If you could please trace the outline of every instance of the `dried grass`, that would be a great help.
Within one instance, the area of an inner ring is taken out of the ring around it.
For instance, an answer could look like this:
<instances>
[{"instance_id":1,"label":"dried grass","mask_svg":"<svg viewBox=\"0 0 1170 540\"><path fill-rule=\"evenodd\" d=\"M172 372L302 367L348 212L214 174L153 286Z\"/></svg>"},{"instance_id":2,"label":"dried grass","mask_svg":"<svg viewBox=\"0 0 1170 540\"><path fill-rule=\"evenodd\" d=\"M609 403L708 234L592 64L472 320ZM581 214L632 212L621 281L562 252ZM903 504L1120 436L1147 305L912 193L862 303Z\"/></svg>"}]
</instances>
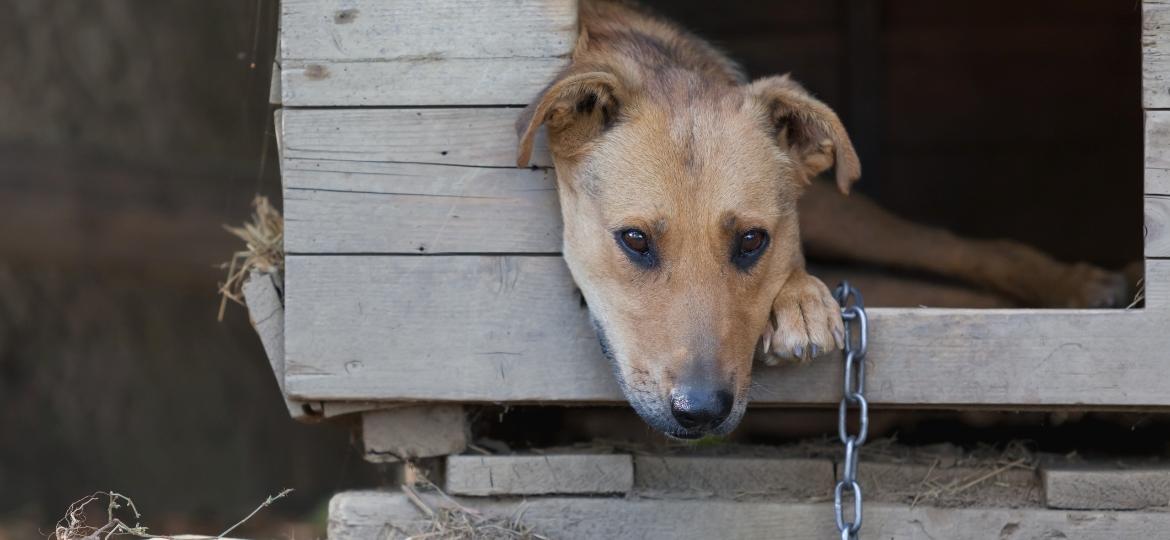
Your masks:
<instances>
[{"instance_id":1,"label":"dried grass","mask_svg":"<svg viewBox=\"0 0 1170 540\"><path fill-rule=\"evenodd\" d=\"M253 201L254 212L250 222L246 222L240 227L223 226L228 232L244 241L246 249L234 253L229 262L220 265L227 270L226 280L219 285L221 300L217 319L222 322L228 299L244 306L242 286L253 269L268 273L282 271L284 263L283 238L283 219L279 211L274 208L266 197L258 196Z\"/></svg>"},{"instance_id":2,"label":"dried grass","mask_svg":"<svg viewBox=\"0 0 1170 540\"><path fill-rule=\"evenodd\" d=\"M435 493L443 501L436 504L427 502L414 486L402 485L402 491L407 497L430 521L425 530L407 536L407 540L548 540L548 538L538 534L522 522L523 507L513 516L488 516L479 511L460 504L429 481L424 481L421 485L426 491Z\"/></svg>"},{"instance_id":3,"label":"dried grass","mask_svg":"<svg viewBox=\"0 0 1170 540\"><path fill-rule=\"evenodd\" d=\"M115 492L97 492L72 503L67 509L64 516L57 522L53 536L53 540L104 540L118 535L147 536L146 528L137 521L142 517L131 499ZM95 527L87 524L86 507L100 500L103 496L107 498L106 520L102 525ZM134 515L134 525L130 526L115 515L117 510L128 508Z\"/></svg>"},{"instance_id":4,"label":"dried grass","mask_svg":"<svg viewBox=\"0 0 1170 540\"><path fill-rule=\"evenodd\" d=\"M1144 276L1137 280L1136 285L1136 291L1130 304L1127 305L1125 309L1132 309L1142 304L1145 299L1145 279Z\"/></svg>"},{"instance_id":5,"label":"dried grass","mask_svg":"<svg viewBox=\"0 0 1170 540\"><path fill-rule=\"evenodd\" d=\"M130 498L115 492L97 492L76 501L69 506L61 520L57 522L50 540L106 540L119 536L125 536L163 540L230 540L225 536L250 519L263 509L291 493L292 489L286 489L281 492L268 498L241 520L216 536L188 535L154 535L147 532L148 528L140 523L141 515L134 503ZM87 524L86 508L101 501L104 496L106 503L106 513L105 520L99 527ZM133 516L133 526L118 516L119 511L126 513L127 509Z\"/></svg>"}]
</instances>

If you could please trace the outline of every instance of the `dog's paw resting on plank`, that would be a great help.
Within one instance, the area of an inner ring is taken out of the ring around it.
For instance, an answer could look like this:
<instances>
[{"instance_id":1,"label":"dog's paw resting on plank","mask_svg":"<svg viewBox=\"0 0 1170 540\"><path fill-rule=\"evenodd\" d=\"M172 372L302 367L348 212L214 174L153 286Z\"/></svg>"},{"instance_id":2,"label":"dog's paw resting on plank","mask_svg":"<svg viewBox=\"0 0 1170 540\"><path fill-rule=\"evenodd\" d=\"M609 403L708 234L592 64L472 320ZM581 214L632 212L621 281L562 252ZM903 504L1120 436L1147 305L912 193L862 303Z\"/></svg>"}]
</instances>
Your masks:
<instances>
[{"instance_id":1,"label":"dog's paw resting on plank","mask_svg":"<svg viewBox=\"0 0 1170 540\"><path fill-rule=\"evenodd\" d=\"M822 281L802 271L793 274L785 284L773 304L771 317L766 325L762 338L762 350L765 362L771 365L777 363L777 358L807 361L828 351L844 347L844 328L839 305Z\"/></svg>"},{"instance_id":2,"label":"dog's paw resting on plank","mask_svg":"<svg viewBox=\"0 0 1170 540\"><path fill-rule=\"evenodd\" d=\"M749 84L736 66L703 42L626 4L586 1L581 4L580 35L570 64L525 111L518 122L520 166L527 166L538 129L546 126L556 172L564 226L564 257L587 304L603 348L630 403L652 427L677 438L729 433L738 423L746 407L753 359L763 331L777 350L803 357L835 347L840 339L839 315L826 287L805 272L796 202L814 176L835 167L837 184L843 192L860 176L860 164L836 114L786 77L768 77Z\"/></svg>"}]
</instances>

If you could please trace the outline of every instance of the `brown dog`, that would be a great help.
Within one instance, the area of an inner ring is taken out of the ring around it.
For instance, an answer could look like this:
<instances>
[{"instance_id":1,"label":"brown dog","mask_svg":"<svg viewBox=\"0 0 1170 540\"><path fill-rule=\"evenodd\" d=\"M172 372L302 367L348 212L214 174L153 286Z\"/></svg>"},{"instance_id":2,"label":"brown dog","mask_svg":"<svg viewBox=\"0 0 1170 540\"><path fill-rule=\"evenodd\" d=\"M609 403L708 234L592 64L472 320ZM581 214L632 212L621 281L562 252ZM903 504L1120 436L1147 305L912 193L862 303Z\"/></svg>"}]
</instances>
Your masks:
<instances>
[{"instance_id":1,"label":"brown dog","mask_svg":"<svg viewBox=\"0 0 1170 540\"><path fill-rule=\"evenodd\" d=\"M860 175L860 164L844 129L834 112L784 75L748 82L737 65L697 38L626 3L583 1L580 10L580 33L570 66L526 109L519 122L521 167L528 163L538 127L547 126L564 222L564 257L588 305L605 352L631 405L652 427L674 437L689 438L731 432L745 411L753 358L759 352L804 360L841 346L842 326L838 309L825 284L805 272L800 229L813 249L855 256L858 245L881 235L897 244L930 243L943 261L900 250L883 251L878 243L861 247L861 258L942 272L1018 293L1024 299L1033 294L1026 284L1013 282L1020 269L984 264L989 258L1012 259L1036 272L1064 268L1035 251L988 243L986 248L934 231L901 222L864 201L852 202L812 182L815 176L835 166L836 189L846 194ZM1086 289L1089 303L1112 293L1112 275L1086 267L1091 279L1069 275L1070 289ZM828 226L824 216L859 211L846 230Z\"/></svg>"}]
</instances>

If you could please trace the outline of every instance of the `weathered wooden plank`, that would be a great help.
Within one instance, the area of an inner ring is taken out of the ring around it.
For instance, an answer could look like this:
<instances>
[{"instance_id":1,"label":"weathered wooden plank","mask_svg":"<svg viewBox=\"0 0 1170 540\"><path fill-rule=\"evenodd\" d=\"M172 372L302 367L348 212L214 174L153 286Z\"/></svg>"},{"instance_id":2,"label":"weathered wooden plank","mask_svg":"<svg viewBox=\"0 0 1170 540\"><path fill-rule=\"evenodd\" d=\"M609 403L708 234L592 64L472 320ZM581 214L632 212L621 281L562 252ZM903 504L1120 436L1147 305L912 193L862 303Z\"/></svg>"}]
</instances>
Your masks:
<instances>
[{"instance_id":1,"label":"weathered wooden plank","mask_svg":"<svg viewBox=\"0 0 1170 540\"><path fill-rule=\"evenodd\" d=\"M294 0L281 3L281 33L282 101L286 106L425 105L475 105L526 104L563 68L576 40L576 0L542 0L524 3L502 0L357 0L341 3L331 0Z\"/></svg>"},{"instance_id":2,"label":"weathered wooden plank","mask_svg":"<svg viewBox=\"0 0 1170 540\"><path fill-rule=\"evenodd\" d=\"M660 498L687 498L710 497L733 498L766 496L773 497L784 497L790 500L806 500L825 495L825 487L835 483L834 463L828 459L731 456L637 455L634 459L635 487L639 495Z\"/></svg>"},{"instance_id":3,"label":"weathered wooden plank","mask_svg":"<svg viewBox=\"0 0 1170 540\"><path fill-rule=\"evenodd\" d=\"M1170 111L1147 111L1145 117L1145 194L1170 195ZM1170 32L1170 25L1166 28Z\"/></svg>"},{"instance_id":4,"label":"weathered wooden plank","mask_svg":"<svg viewBox=\"0 0 1170 540\"><path fill-rule=\"evenodd\" d=\"M508 252L558 253L561 249L562 229L553 170L549 169L488 168L370 162L287 160L284 172L286 224L285 246L288 253L479 253Z\"/></svg>"},{"instance_id":5,"label":"weathered wooden plank","mask_svg":"<svg viewBox=\"0 0 1170 540\"><path fill-rule=\"evenodd\" d=\"M585 539L693 539L725 538L773 540L803 540L836 537L832 505L755 501L703 500L629 500L621 498L579 498L551 497L526 499L457 499L460 504L489 514L517 517L540 534L564 540ZM919 540L928 538L958 540L1067 538L1081 540L1116 540L1124 538L1162 538L1170 523L1170 512L1078 512L1024 508L938 508L906 505L866 504L863 525L864 537L888 540ZM426 531L432 522L402 494L392 492L358 491L338 494L330 502L328 533L330 540L398 539ZM435 497L423 495L427 503L437 508L446 503Z\"/></svg>"},{"instance_id":6,"label":"weathered wooden plank","mask_svg":"<svg viewBox=\"0 0 1170 540\"><path fill-rule=\"evenodd\" d=\"M273 116L274 136L276 145L277 159L279 169L282 189L284 185L283 173L284 175L284 139L283 135L284 109L277 108L273 112Z\"/></svg>"},{"instance_id":7,"label":"weathered wooden plank","mask_svg":"<svg viewBox=\"0 0 1170 540\"><path fill-rule=\"evenodd\" d=\"M291 226L286 241L291 252L354 253L454 252L458 253L525 252L552 253L560 250L560 219L552 173L512 168L515 156L514 109L287 110L283 116L282 159L290 203L286 213ZM1146 171L1148 193L1170 191L1170 112L1152 111L1147 116ZM1147 201L1151 214L1149 256L1170 256L1170 248L1165 247L1163 197ZM535 165L552 165L545 146L539 146Z\"/></svg>"},{"instance_id":8,"label":"weathered wooden plank","mask_svg":"<svg viewBox=\"0 0 1170 540\"><path fill-rule=\"evenodd\" d=\"M284 170L287 233L286 248L291 253L558 253L561 248L561 219L554 172L550 169L527 169L455 166L339 160L287 159ZM1170 195L1149 195L1145 197L1145 256L1159 258L1170 257Z\"/></svg>"},{"instance_id":9,"label":"weathered wooden plank","mask_svg":"<svg viewBox=\"0 0 1170 540\"><path fill-rule=\"evenodd\" d=\"M360 110L338 109L294 109L286 112L283 127L287 158L293 160L374 161L514 168L517 156L517 137L514 125L520 113L518 108L449 108L445 109L382 109ZM543 167L552 166L545 138L538 137L531 164Z\"/></svg>"},{"instance_id":10,"label":"weathered wooden plank","mask_svg":"<svg viewBox=\"0 0 1170 540\"><path fill-rule=\"evenodd\" d=\"M517 109L402 109L398 110L287 110L281 118L284 180L286 188L286 249L291 252L337 253L354 252L559 252L561 223L552 170L515 169L516 138L513 126ZM533 163L539 166L552 165L542 136Z\"/></svg>"},{"instance_id":11,"label":"weathered wooden plank","mask_svg":"<svg viewBox=\"0 0 1170 540\"><path fill-rule=\"evenodd\" d=\"M623 454L548 454L544 455L488 456L450 456L446 461L446 490L449 494L475 496L506 495L589 494L629 493L634 485L634 468L631 456Z\"/></svg>"},{"instance_id":12,"label":"weathered wooden plank","mask_svg":"<svg viewBox=\"0 0 1170 540\"><path fill-rule=\"evenodd\" d=\"M1034 470L1025 467L994 469L1001 464L964 465L943 455L933 462L890 460L886 458L869 459L862 457L857 475L867 501L960 507L978 505L985 501L994 501L999 505L1013 507L1041 505L1041 498L1038 479ZM842 464L838 463L838 475L842 474Z\"/></svg>"},{"instance_id":13,"label":"weathered wooden plank","mask_svg":"<svg viewBox=\"0 0 1170 540\"><path fill-rule=\"evenodd\" d=\"M339 160L285 159L284 171L287 226L286 249L293 253L558 253L561 248L561 219L554 172L550 169L528 169L455 166ZM1145 200L1145 256L1159 258L1170 257L1170 195L1146 195Z\"/></svg>"},{"instance_id":14,"label":"weathered wooden plank","mask_svg":"<svg viewBox=\"0 0 1170 540\"><path fill-rule=\"evenodd\" d=\"M521 2L501 0L286 0L281 3L282 58L298 60L392 60L400 57L461 58L558 57L571 52L576 34L577 2L573 0L532 0Z\"/></svg>"},{"instance_id":15,"label":"weathered wooden plank","mask_svg":"<svg viewBox=\"0 0 1170 540\"><path fill-rule=\"evenodd\" d=\"M1164 508L1170 505L1170 468L1142 466L1130 469L1084 465L1056 465L1043 468L1042 475L1046 505L1052 508L1073 509L1122 510L1137 510L1151 508Z\"/></svg>"},{"instance_id":16,"label":"weathered wooden plank","mask_svg":"<svg viewBox=\"0 0 1170 540\"><path fill-rule=\"evenodd\" d=\"M286 385L293 397L329 400L399 400L623 402L564 263L559 257L499 256L291 256L287 259L286 340ZM1126 310L1013 310L873 309L868 396L874 405L1117 406L1170 406L1170 379L1165 378L1165 350L1170 349L1170 311L1163 309ZM757 367L752 396L756 403L835 405L840 393L839 365L835 358L805 366ZM1157 285L1170 277L1170 261L1150 260L1147 270L1156 299L1165 297Z\"/></svg>"},{"instance_id":17,"label":"weathered wooden plank","mask_svg":"<svg viewBox=\"0 0 1170 540\"><path fill-rule=\"evenodd\" d=\"M273 62L270 75L269 102L270 104L279 106L282 94L280 84L280 67L278 62Z\"/></svg>"},{"instance_id":18,"label":"weathered wooden plank","mask_svg":"<svg viewBox=\"0 0 1170 540\"><path fill-rule=\"evenodd\" d=\"M290 416L295 419L305 421L316 418L307 413L305 403L288 399L284 386L284 310L280 288L282 279L279 274L266 273L253 270L242 288L251 322L261 341Z\"/></svg>"},{"instance_id":19,"label":"weathered wooden plank","mask_svg":"<svg viewBox=\"0 0 1170 540\"><path fill-rule=\"evenodd\" d=\"M565 62L560 59L519 58L515 59L451 59L442 61L410 60L387 63L356 62L350 63L285 61L282 65L282 103L290 107L329 106L440 106L465 105L487 106L508 105L527 105L563 68Z\"/></svg>"},{"instance_id":20,"label":"weathered wooden plank","mask_svg":"<svg viewBox=\"0 0 1170 540\"><path fill-rule=\"evenodd\" d=\"M449 398L463 396L470 400L587 400L597 396L616 396L618 390L602 358L586 311L580 308L573 285L560 257L435 257L288 256L286 282L290 294L286 300L286 384L310 393L331 392L387 396L407 392L428 400L438 389Z\"/></svg>"},{"instance_id":21,"label":"weathered wooden plank","mask_svg":"<svg viewBox=\"0 0 1170 540\"><path fill-rule=\"evenodd\" d=\"M462 452L467 446L469 428L462 406L445 404L412 405L362 413L362 433L366 460L374 462L395 462L400 460L448 455Z\"/></svg>"},{"instance_id":22,"label":"weathered wooden plank","mask_svg":"<svg viewBox=\"0 0 1170 540\"><path fill-rule=\"evenodd\" d=\"M1143 0L1142 5L1143 18L1142 25L1143 80L1143 106L1152 109L1170 108L1170 4L1164 0Z\"/></svg>"},{"instance_id":23,"label":"weathered wooden plank","mask_svg":"<svg viewBox=\"0 0 1170 540\"><path fill-rule=\"evenodd\" d=\"M1170 257L1170 196L1156 195L1145 196L1144 213L1144 219L1145 253L1146 257L1156 257L1161 258Z\"/></svg>"}]
</instances>

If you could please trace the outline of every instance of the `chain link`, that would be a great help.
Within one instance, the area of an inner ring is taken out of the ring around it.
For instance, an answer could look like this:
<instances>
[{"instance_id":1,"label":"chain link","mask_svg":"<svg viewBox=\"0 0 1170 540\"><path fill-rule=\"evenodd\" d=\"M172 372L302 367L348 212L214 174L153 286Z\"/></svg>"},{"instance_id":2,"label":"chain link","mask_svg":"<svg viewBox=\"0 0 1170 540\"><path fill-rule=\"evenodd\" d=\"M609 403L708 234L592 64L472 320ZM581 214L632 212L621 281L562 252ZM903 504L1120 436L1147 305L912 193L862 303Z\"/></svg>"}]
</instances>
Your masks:
<instances>
[{"instance_id":1,"label":"chain link","mask_svg":"<svg viewBox=\"0 0 1170 540\"><path fill-rule=\"evenodd\" d=\"M842 282L835 291L833 295L841 306L845 332L844 347L844 375L842 399L839 404L838 433L844 448L843 473L834 488L834 502L835 522L842 540L856 540L862 524L863 499L861 488L857 480L858 463L861 446L865 443L868 433L868 402L864 396L865 384L865 358L868 346L868 333L867 318L861 293L847 282ZM852 521L846 520L844 498L847 489L853 501ZM848 431L848 419L850 410L856 410L858 430L855 434Z\"/></svg>"}]
</instances>

